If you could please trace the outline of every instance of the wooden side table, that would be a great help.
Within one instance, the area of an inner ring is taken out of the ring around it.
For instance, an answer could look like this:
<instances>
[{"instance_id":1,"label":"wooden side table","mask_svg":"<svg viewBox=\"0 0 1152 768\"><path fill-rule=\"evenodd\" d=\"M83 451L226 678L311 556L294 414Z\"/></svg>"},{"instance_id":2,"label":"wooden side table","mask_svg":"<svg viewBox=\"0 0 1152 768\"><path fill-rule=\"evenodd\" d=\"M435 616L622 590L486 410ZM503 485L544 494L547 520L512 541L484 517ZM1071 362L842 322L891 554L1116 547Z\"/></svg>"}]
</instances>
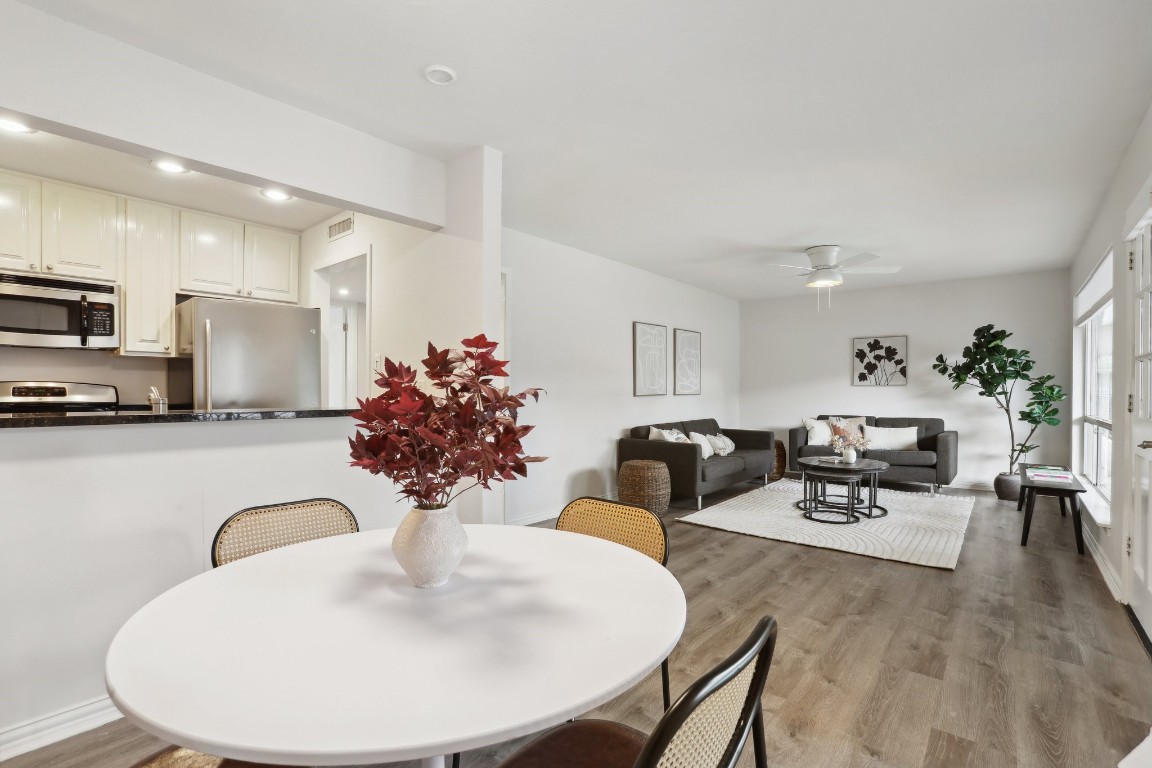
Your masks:
<instances>
[{"instance_id":1,"label":"wooden side table","mask_svg":"<svg viewBox=\"0 0 1152 768\"><path fill-rule=\"evenodd\" d=\"M1018 470L1021 480L1021 496L1017 507L1024 505L1025 513L1021 542L1021 546L1026 546L1036 497L1037 495L1058 497L1062 516L1066 516L1065 499L1071 507L1078 554L1083 555L1084 551L1081 510L1078 495L1087 491L1074 476L1069 482L1059 482L1030 479L1025 471L1034 464L1020 464Z\"/></svg>"},{"instance_id":2,"label":"wooden side table","mask_svg":"<svg viewBox=\"0 0 1152 768\"><path fill-rule=\"evenodd\" d=\"M629 460L622 463L618 475L618 493L620 501L639 505L659 516L668 510L670 499L670 477L667 465L663 461L649 460Z\"/></svg>"}]
</instances>

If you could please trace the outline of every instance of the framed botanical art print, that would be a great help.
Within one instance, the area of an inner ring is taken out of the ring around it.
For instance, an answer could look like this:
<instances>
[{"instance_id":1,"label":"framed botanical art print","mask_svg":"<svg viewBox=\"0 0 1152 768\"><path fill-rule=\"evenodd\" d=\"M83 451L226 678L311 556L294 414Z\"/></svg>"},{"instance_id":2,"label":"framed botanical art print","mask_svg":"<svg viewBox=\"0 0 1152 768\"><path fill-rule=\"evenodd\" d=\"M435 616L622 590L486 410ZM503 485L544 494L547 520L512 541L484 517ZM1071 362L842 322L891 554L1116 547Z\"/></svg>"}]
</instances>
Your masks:
<instances>
[{"instance_id":1,"label":"framed botanical art print","mask_svg":"<svg viewBox=\"0 0 1152 768\"><path fill-rule=\"evenodd\" d=\"M701 376L702 368L701 345L701 332L682 329L674 329L674 395L701 395Z\"/></svg>"},{"instance_id":2,"label":"framed botanical art print","mask_svg":"<svg viewBox=\"0 0 1152 768\"><path fill-rule=\"evenodd\" d=\"M638 322L633 322L634 396L667 395L667 326Z\"/></svg>"},{"instance_id":3,"label":"framed botanical art print","mask_svg":"<svg viewBox=\"0 0 1152 768\"><path fill-rule=\"evenodd\" d=\"M856 386L899 386L907 384L907 357L908 345L907 336L889 336L885 337L860 337L852 339L852 384Z\"/></svg>"}]
</instances>

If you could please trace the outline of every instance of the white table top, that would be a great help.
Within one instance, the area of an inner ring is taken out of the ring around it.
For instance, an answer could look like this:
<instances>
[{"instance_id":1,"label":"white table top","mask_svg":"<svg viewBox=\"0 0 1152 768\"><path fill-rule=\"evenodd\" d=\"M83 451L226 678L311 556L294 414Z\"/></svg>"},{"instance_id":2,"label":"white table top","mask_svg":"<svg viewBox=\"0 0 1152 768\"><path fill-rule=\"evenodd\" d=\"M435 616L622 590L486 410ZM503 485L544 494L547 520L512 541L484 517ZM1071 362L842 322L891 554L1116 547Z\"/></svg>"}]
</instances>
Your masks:
<instances>
[{"instance_id":1,"label":"white table top","mask_svg":"<svg viewBox=\"0 0 1152 768\"><path fill-rule=\"evenodd\" d=\"M112 642L106 661L106 685L114 703L134 724L173 743L232 758L295 765L341 765L425 758L475 748L531 733L580 715L630 688L656 668L677 643L685 623L685 598L675 578L654 560L625 547L582 535L528 527L468 525L469 551L446 587L430 590L413 588L389 549L394 528L335 537L287 547L227 564L180 584L146 605L125 624Z\"/></svg>"}]
</instances>

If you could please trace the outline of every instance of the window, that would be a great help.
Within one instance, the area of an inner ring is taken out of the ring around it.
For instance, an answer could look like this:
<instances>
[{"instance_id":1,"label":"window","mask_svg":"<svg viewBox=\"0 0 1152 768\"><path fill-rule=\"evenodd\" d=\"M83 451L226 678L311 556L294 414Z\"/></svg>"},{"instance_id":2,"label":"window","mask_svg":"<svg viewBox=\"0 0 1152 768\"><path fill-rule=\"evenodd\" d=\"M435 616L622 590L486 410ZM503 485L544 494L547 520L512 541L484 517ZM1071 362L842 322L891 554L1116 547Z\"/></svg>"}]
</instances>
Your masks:
<instances>
[{"instance_id":1,"label":"window","mask_svg":"<svg viewBox=\"0 0 1152 768\"><path fill-rule=\"evenodd\" d=\"M1084 394L1082 406L1083 417L1082 474L1105 497L1110 499L1111 489L1113 329L1113 306L1111 299L1095 311L1081 326L1083 336Z\"/></svg>"}]
</instances>

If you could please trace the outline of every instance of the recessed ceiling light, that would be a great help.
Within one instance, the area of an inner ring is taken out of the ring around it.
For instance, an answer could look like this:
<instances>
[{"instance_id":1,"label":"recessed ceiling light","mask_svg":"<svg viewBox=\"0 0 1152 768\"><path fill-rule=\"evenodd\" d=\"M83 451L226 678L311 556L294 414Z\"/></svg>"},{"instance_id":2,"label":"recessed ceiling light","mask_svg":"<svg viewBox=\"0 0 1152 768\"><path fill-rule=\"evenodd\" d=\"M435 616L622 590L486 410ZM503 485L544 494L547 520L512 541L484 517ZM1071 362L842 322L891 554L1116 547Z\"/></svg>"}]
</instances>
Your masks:
<instances>
[{"instance_id":1,"label":"recessed ceiling light","mask_svg":"<svg viewBox=\"0 0 1152 768\"><path fill-rule=\"evenodd\" d=\"M339 288L338 290L338 294L342 296L347 296L349 293L349 289L345 288Z\"/></svg>"},{"instance_id":2,"label":"recessed ceiling light","mask_svg":"<svg viewBox=\"0 0 1152 768\"><path fill-rule=\"evenodd\" d=\"M164 172L174 174L181 174L189 171L180 163L176 161L168 159L152 160L152 166Z\"/></svg>"},{"instance_id":3,"label":"recessed ceiling light","mask_svg":"<svg viewBox=\"0 0 1152 768\"><path fill-rule=\"evenodd\" d=\"M0 129L8 132L17 133L24 133L29 134L38 132L34 129L20 122L9 119L0 119Z\"/></svg>"},{"instance_id":4,"label":"recessed ceiling light","mask_svg":"<svg viewBox=\"0 0 1152 768\"><path fill-rule=\"evenodd\" d=\"M437 85L446 85L452 83L457 78L457 74L452 68L442 65L429 65L424 70L424 76L430 82Z\"/></svg>"},{"instance_id":5,"label":"recessed ceiling light","mask_svg":"<svg viewBox=\"0 0 1152 768\"><path fill-rule=\"evenodd\" d=\"M267 188L260 190L260 194L268 199L276 201L286 201L292 199L292 196L283 191L278 189Z\"/></svg>"}]
</instances>

